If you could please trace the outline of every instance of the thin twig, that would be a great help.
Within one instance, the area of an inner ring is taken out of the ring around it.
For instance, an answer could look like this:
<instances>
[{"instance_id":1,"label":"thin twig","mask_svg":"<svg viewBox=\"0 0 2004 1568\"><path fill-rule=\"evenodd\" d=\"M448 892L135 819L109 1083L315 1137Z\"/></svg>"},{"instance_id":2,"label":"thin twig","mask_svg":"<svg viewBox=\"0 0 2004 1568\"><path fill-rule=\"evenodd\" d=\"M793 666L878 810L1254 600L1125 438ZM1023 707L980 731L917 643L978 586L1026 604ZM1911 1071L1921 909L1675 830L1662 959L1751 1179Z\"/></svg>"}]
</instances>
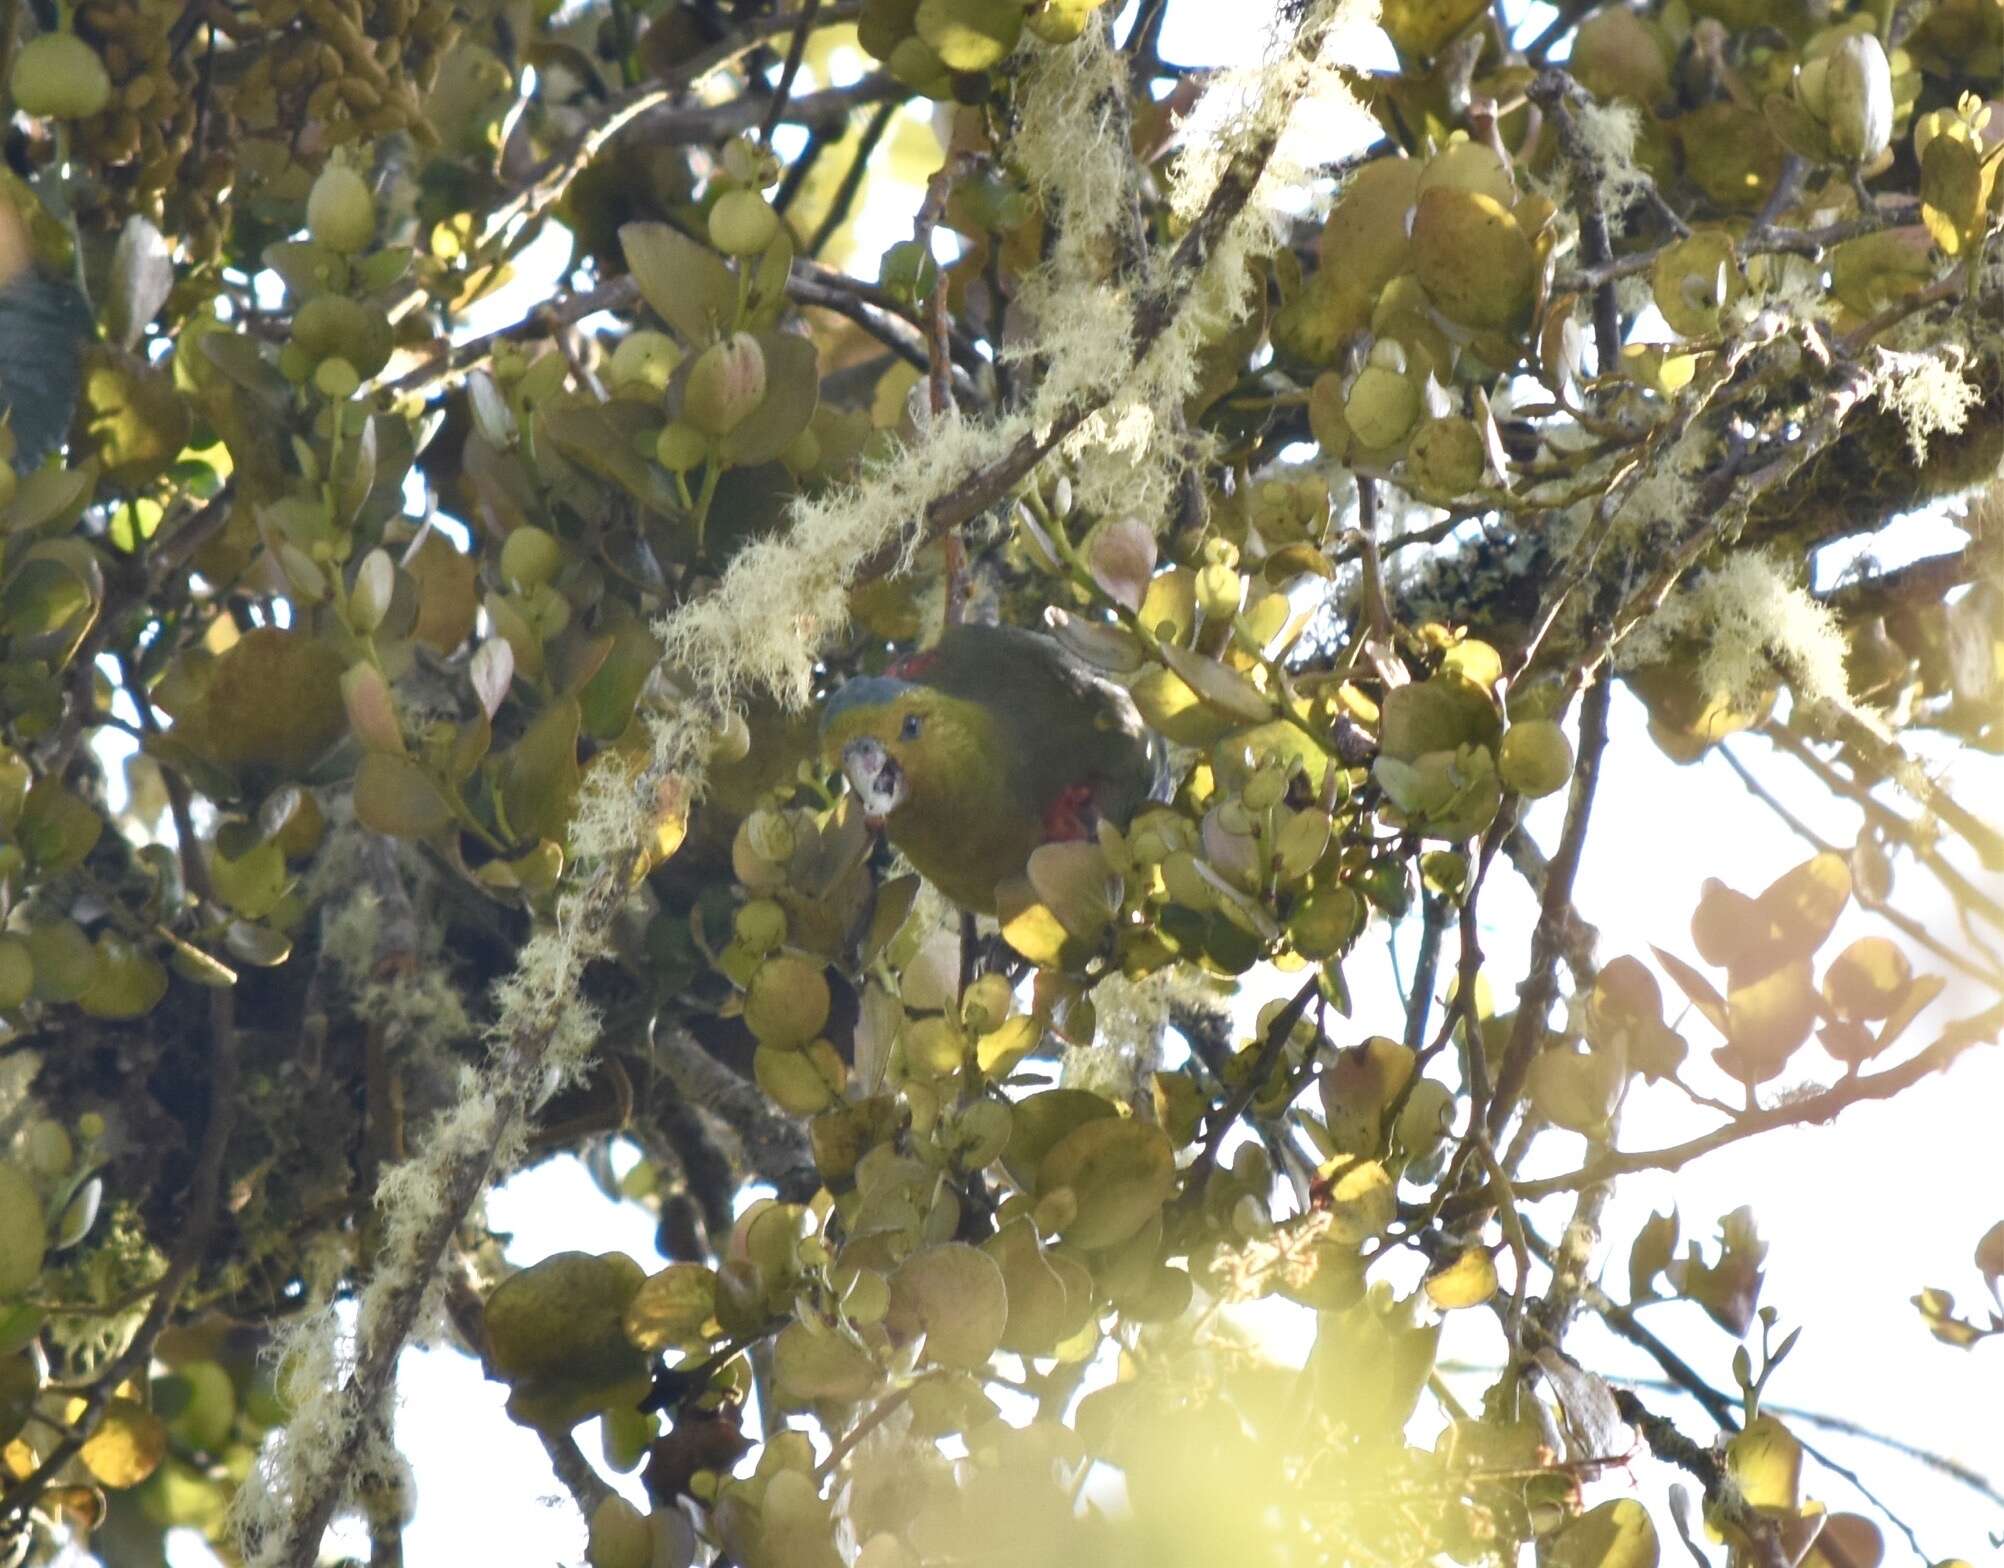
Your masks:
<instances>
[{"instance_id":1,"label":"thin twig","mask_svg":"<svg viewBox=\"0 0 2004 1568\"><path fill-rule=\"evenodd\" d=\"M2004 992L2004 972L1977 962L1934 936L1924 925L1886 902L1865 905L1916 944L1967 975ZM1787 827L1819 853L1845 853L1841 848L1816 833L1760 782L1755 773L1724 743L1714 748L1752 796L1769 808Z\"/></svg>"},{"instance_id":2,"label":"thin twig","mask_svg":"<svg viewBox=\"0 0 2004 1568\"><path fill-rule=\"evenodd\" d=\"M1406 998L1406 1024L1403 1042L1416 1053L1425 1039L1437 968L1441 935L1445 925L1446 901L1429 895L1423 900L1421 936L1411 989Z\"/></svg>"},{"instance_id":3,"label":"thin twig","mask_svg":"<svg viewBox=\"0 0 2004 1568\"><path fill-rule=\"evenodd\" d=\"M822 0L802 0L799 22L794 29L779 81L761 123L759 137L760 144L770 149L774 132L782 119L803 61L807 41L815 25Z\"/></svg>"},{"instance_id":4,"label":"thin twig","mask_svg":"<svg viewBox=\"0 0 2004 1568\"><path fill-rule=\"evenodd\" d=\"M881 1399L840 1438L834 1444L828 1456L816 1469L815 1476L819 1480L833 1474L861 1442L904 1406L910 1395L910 1387L895 1390Z\"/></svg>"},{"instance_id":5,"label":"thin twig","mask_svg":"<svg viewBox=\"0 0 2004 1568\"><path fill-rule=\"evenodd\" d=\"M805 255L817 259L848 217L865 179L868 162L901 106L900 102L893 100L880 104L859 136L856 149L827 209L805 247Z\"/></svg>"},{"instance_id":6,"label":"thin twig","mask_svg":"<svg viewBox=\"0 0 2004 1568\"><path fill-rule=\"evenodd\" d=\"M1202 1148L1186 1171L1185 1194L1193 1197L1201 1194L1216 1164L1226 1134L1250 1104L1312 1000L1319 994L1320 971L1311 974L1309 978L1269 1023L1250 1068L1236 1088L1210 1121Z\"/></svg>"},{"instance_id":7,"label":"thin twig","mask_svg":"<svg viewBox=\"0 0 2004 1568\"><path fill-rule=\"evenodd\" d=\"M1529 973L1519 992L1519 1004L1509 1040L1498 1068L1494 1094L1487 1107L1487 1124L1492 1138L1499 1136L1522 1087L1547 1025L1550 1006L1557 993L1556 969L1569 925L1572 888L1578 872L1607 740L1612 675L1602 670L1582 698L1579 749L1560 844L1547 872L1539 919L1532 935Z\"/></svg>"},{"instance_id":8,"label":"thin twig","mask_svg":"<svg viewBox=\"0 0 2004 1568\"><path fill-rule=\"evenodd\" d=\"M1527 1202L1645 1170L1675 1171L1707 1154L1779 1127L1827 1123L1852 1104L1887 1099L1947 1067L1968 1050L1993 1040L2004 1027L2004 1002L1948 1025L1934 1043L1899 1065L1874 1074L1848 1076L1826 1089L1744 1113L1726 1125L1676 1145L1647 1151L1604 1151L1573 1172L1516 1183L1517 1198ZM1485 1189L1451 1199L1444 1211L1452 1215L1497 1203L1501 1194Z\"/></svg>"}]
</instances>

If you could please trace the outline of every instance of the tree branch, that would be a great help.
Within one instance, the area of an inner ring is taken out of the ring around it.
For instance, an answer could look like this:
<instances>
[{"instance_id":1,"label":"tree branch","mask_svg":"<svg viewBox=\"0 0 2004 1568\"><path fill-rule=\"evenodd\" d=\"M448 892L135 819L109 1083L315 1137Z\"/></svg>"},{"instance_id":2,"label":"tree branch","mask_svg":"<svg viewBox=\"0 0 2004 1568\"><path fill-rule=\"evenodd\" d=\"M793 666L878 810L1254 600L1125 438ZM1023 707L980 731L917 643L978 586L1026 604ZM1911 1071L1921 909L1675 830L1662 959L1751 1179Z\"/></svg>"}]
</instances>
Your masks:
<instances>
[{"instance_id":1,"label":"tree branch","mask_svg":"<svg viewBox=\"0 0 2004 1568\"><path fill-rule=\"evenodd\" d=\"M1572 887L1577 876L1607 740L1612 672L1600 671L1582 698L1579 754L1576 761L1561 842L1546 874L1539 920L1532 934L1529 973L1519 992L1518 1008L1487 1108L1487 1123L1491 1139L1499 1137L1547 1029L1549 1008L1557 993L1556 967L1570 927Z\"/></svg>"},{"instance_id":2,"label":"tree branch","mask_svg":"<svg viewBox=\"0 0 2004 1568\"><path fill-rule=\"evenodd\" d=\"M1627 1152L1608 1150L1571 1173L1514 1183L1517 1197L1523 1202L1582 1188L1641 1170L1674 1171L1711 1152L1780 1127L1827 1123L1852 1104L1889 1098L1951 1065L1965 1051L1994 1039L2004 1024L2004 1002L1950 1024L1934 1043L1901 1064L1876 1074L1847 1076L1826 1089L1749 1112L1712 1132L1663 1149ZM1501 1201L1501 1193L1487 1187L1449 1200L1443 1212L1454 1217Z\"/></svg>"}]
</instances>

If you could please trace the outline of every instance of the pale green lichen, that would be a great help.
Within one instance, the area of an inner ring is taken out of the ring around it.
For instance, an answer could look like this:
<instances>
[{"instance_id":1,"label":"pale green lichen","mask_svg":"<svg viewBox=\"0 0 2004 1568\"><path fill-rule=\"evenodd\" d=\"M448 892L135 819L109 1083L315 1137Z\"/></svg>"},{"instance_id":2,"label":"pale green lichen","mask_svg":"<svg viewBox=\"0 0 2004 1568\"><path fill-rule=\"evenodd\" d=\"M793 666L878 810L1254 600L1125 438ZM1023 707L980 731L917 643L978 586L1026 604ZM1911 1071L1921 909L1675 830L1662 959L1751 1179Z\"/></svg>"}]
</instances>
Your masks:
<instances>
[{"instance_id":1,"label":"pale green lichen","mask_svg":"<svg viewBox=\"0 0 2004 1568\"><path fill-rule=\"evenodd\" d=\"M1801 702L1832 702L1849 711L1852 706L1845 666L1847 643L1833 613L1811 596L1774 557L1762 551L1748 550L1731 556L1644 620L1621 646L1621 662L1628 667L1660 660L1685 637L1696 636L1704 648L1696 675L1700 686L1737 704L1754 705L1770 687L1776 667L1787 675Z\"/></svg>"},{"instance_id":2,"label":"pale green lichen","mask_svg":"<svg viewBox=\"0 0 2004 1568\"><path fill-rule=\"evenodd\" d=\"M1080 503L1088 512L1136 515L1167 523L1177 482L1191 461L1203 461L1207 447L1182 426L1181 409L1196 386L1201 349L1245 317L1264 285L1256 262L1281 244L1302 202L1305 165L1329 158L1367 118L1335 67L1376 13L1373 5L1324 1L1304 21L1300 36L1317 41L1312 50L1282 52L1259 66L1219 74L1193 112L1185 148L1171 166L1166 197L1180 224L1196 221L1224 177L1254 149L1273 144L1252 195L1214 241L1195 279L1172 278L1169 248L1153 252L1125 273L1114 266L1123 215L1131 212L1137 171L1116 137L1082 144L1076 126L1122 88L1122 64L1101 37L1071 50L1049 51L1029 80L1024 132L1012 146L1035 185L1054 198L1065 224L1051 258L1024 281L1017 301L1029 329L1009 355L1038 364L1041 374L1031 418L1046 429L1084 402L1100 405L1063 443ZM1144 354L1136 355L1136 306L1141 300L1174 295L1178 303ZM1316 136L1289 138L1288 129L1311 111L1322 121Z\"/></svg>"},{"instance_id":3,"label":"pale green lichen","mask_svg":"<svg viewBox=\"0 0 2004 1568\"><path fill-rule=\"evenodd\" d=\"M764 691L797 708L809 700L815 659L847 623L847 594L862 563L881 552L892 552L891 570L905 567L923 539L928 506L964 488L970 478L1004 459L1027 429L1026 420L1007 418L993 423L949 417L935 421L922 443L902 447L868 469L856 483L795 502L786 531L754 542L735 555L716 591L664 619L659 627L667 658L694 687L703 706L720 713L749 692Z\"/></svg>"},{"instance_id":4,"label":"pale green lichen","mask_svg":"<svg viewBox=\"0 0 2004 1568\"><path fill-rule=\"evenodd\" d=\"M343 1328L340 1312L329 1300L276 1326L264 1356L274 1367L277 1390L293 1402L288 1422L269 1436L250 1475L236 1491L229 1519L245 1562L274 1565L283 1561L295 1511L306 1499L310 1487L358 1438L362 1413L340 1392L354 1368L354 1339Z\"/></svg>"},{"instance_id":5,"label":"pale green lichen","mask_svg":"<svg viewBox=\"0 0 2004 1568\"><path fill-rule=\"evenodd\" d=\"M1102 979L1092 990L1097 1029L1091 1044L1066 1050L1060 1068L1060 1084L1139 1104L1147 1104L1150 1076L1162 1066L1164 1040L1176 1003L1211 1008L1217 1004L1216 992L1204 982L1171 967L1136 980L1114 973Z\"/></svg>"},{"instance_id":6,"label":"pale green lichen","mask_svg":"<svg viewBox=\"0 0 2004 1568\"><path fill-rule=\"evenodd\" d=\"M433 923L417 919L411 932L419 945L407 962L384 969L380 947L384 919L380 894L368 885L358 862L365 840L363 829L346 823L331 833L316 864L307 897L321 909L320 958L337 982L350 1011L364 1023L393 1029L404 1049L440 1048L464 1043L478 1033L462 993L441 961L439 930ZM415 856L400 866L413 899L426 898L429 876Z\"/></svg>"},{"instance_id":7,"label":"pale green lichen","mask_svg":"<svg viewBox=\"0 0 2004 1568\"><path fill-rule=\"evenodd\" d=\"M1981 392L1962 373L1968 357L1959 345L1947 344L1920 353L1877 347L1874 389L1879 404L1902 421L1916 463L1925 464L1931 436L1961 433L1971 410L1981 403Z\"/></svg>"},{"instance_id":8,"label":"pale green lichen","mask_svg":"<svg viewBox=\"0 0 2004 1568\"><path fill-rule=\"evenodd\" d=\"M1636 107L1619 99L1578 105L1573 112L1579 137L1578 146L1587 166L1585 172L1595 189L1610 230L1619 233L1625 226L1625 216L1635 207L1653 183L1636 161L1636 149L1642 127L1642 116Z\"/></svg>"}]
</instances>

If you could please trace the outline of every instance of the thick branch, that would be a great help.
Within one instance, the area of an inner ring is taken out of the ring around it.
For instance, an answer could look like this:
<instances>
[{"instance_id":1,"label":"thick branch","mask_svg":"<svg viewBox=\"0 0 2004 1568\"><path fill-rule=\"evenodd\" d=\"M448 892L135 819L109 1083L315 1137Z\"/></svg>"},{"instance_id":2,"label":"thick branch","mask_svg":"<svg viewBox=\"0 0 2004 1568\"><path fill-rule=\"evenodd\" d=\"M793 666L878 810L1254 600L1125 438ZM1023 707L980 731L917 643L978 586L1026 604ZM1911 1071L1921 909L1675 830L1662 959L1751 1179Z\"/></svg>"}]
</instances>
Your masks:
<instances>
[{"instance_id":1,"label":"thick branch","mask_svg":"<svg viewBox=\"0 0 2004 1568\"><path fill-rule=\"evenodd\" d=\"M665 1023L654 1033L654 1054L685 1104L702 1108L720 1119L737 1138L751 1171L774 1186L783 1197L798 1199L811 1195L820 1183L805 1133L797 1121L776 1113L763 1091L709 1054L681 1027Z\"/></svg>"},{"instance_id":2,"label":"thick branch","mask_svg":"<svg viewBox=\"0 0 2004 1568\"><path fill-rule=\"evenodd\" d=\"M612 1488L598 1475L570 1432L538 1431L555 1476L564 1487L587 1522L591 1520L599 1506L615 1494Z\"/></svg>"}]
</instances>

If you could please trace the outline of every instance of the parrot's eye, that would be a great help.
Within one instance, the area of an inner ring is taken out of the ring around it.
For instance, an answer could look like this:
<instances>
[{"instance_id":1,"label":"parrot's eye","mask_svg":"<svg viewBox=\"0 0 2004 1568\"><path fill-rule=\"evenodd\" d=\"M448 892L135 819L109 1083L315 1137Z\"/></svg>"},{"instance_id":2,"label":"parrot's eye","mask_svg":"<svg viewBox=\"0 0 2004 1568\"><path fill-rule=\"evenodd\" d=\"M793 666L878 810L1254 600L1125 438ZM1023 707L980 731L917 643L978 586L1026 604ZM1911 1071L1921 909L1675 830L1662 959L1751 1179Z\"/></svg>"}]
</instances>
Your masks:
<instances>
[{"instance_id":1,"label":"parrot's eye","mask_svg":"<svg viewBox=\"0 0 2004 1568\"><path fill-rule=\"evenodd\" d=\"M913 741L920 737L922 726L922 720L920 715L916 713L910 713L905 716L900 729L900 739L907 741Z\"/></svg>"}]
</instances>

